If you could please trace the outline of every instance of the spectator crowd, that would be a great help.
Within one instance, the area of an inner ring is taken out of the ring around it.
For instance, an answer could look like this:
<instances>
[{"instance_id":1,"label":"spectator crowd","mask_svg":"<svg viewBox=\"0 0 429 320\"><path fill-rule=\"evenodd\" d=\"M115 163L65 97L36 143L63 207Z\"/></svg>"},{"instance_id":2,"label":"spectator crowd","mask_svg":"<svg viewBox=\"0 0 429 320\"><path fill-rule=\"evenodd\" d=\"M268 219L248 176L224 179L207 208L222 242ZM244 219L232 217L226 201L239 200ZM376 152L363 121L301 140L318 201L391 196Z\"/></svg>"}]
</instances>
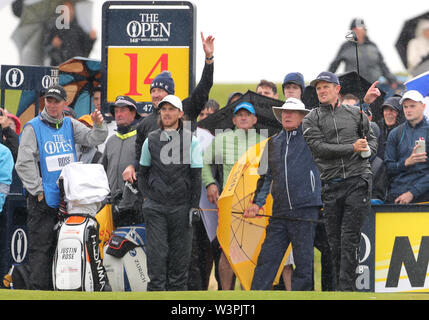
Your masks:
<instances>
[{"instance_id":1,"label":"spectator crowd","mask_svg":"<svg viewBox=\"0 0 429 320\"><path fill-rule=\"evenodd\" d=\"M253 219L260 213L270 193L273 198L273 216L266 229L266 237L257 261L252 284L252 290L314 290L314 247L322 253L322 291L355 291L356 270L358 263L361 228L374 203L406 204L429 201L429 166L426 143L429 138L429 123L424 114L426 100L417 90L397 91L398 81L386 65L376 45L369 40L363 19L354 19L349 27L356 32L362 54L361 75L372 83L362 99L341 93L341 84L335 72L341 62L345 62L347 72L356 69L355 51L349 42L345 43L327 70L322 71L307 87L301 72L287 72L281 87L285 101L281 107L272 106L271 114L281 127L272 137L263 136L256 128L259 118L254 103L244 100L241 92L232 92L226 105L233 105L231 129L221 133L208 131L197 123L220 110L219 102L209 98L213 83L214 61L214 37L200 35L205 58L201 78L194 90L183 100L175 95L175 80L167 69L156 76L149 87L153 107L152 114L139 115L137 103L132 97L121 95L108 107L108 114L103 114L100 104L100 87L91 92L95 111L77 119L72 108L67 107L67 92L59 85L51 86L44 95L44 110L22 127L17 117L4 110L0 116L1 133L0 156L0 211L5 203L12 180L14 167L26 193L28 215L27 222L29 243L30 289L46 290L52 289L51 270L60 202L60 190L56 182L63 166L71 162L98 163L104 167L108 179L112 202L121 201L126 187L130 184L139 190L140 201L132 216L113 215L114 226L145 223L146 229L146 248L149 291L178 290L207 290L213 264L219 290L235 290L236 276L217 238L210 242L201 217L200 199L204 198L216 206L235 163L251 147L269 137L258 171L259 178L253 197L243 213L245 219ZM44 39L48 55L55 65L68 58L63 54L79 47L87 53L91 47L96 35L87 35L84 44L77 33L54 32L54 27ZM386 77L393 91L383 102L377 122L373 120L374 102L382 94L377 86L380 77ZM257 95L279 100L276 83L262 79L255 89ZM307 105L304 100L304 91L309 88L315 91L318 101L317 105ZM280 266L282 270L281 282L274 287L274 279ZM290 243L293 249L286 262L280 265ZM70 47L60 50L65 38L74 40ZM74 24L73 9L70 5L70 23ZM107 123L106 116L114 120Z\"/></svg>"}]
</instances>

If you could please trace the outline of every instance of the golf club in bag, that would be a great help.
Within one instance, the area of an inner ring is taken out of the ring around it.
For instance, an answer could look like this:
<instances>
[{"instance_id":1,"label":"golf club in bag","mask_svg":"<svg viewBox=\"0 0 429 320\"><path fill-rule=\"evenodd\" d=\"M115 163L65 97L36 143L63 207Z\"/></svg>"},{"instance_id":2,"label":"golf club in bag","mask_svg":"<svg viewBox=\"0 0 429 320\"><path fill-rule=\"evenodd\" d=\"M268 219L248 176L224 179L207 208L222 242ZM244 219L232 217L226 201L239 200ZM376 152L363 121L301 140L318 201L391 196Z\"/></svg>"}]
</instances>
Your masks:
<instances>
[{"instance_id":1,"label":"golf club in bag","mask_svg":"<svg viewBox=\"0 0 429 320\"><path fill-rule=\"evenodd\" d=\"M358 80L358 86L359 90L361 89L359 65L358 45L358 41L357 36L355 32L351 30L346 35L346 40L355 44L356 54L356 64L358 77L357 82ZM358 99L359 97L360 117L360 123L358 129L358 134L360 138L364 139L365 137L363 119L363 101L362 94L359 94ZM369 147L367 151L361 151L361 154L360 152L362 158L367 158L371 156L371 152Z\"/></svg>"}]
</instances>

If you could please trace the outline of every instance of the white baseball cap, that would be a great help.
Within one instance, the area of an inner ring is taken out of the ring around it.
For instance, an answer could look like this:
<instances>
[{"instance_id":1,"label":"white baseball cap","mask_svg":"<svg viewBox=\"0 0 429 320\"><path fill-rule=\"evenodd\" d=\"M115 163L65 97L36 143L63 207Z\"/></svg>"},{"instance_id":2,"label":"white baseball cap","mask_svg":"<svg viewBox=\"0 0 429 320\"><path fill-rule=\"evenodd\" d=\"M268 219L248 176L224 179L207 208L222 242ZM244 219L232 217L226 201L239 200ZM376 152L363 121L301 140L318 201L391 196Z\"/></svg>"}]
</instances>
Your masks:
<instances>
[{"instance_id":1,"label":"white baseball cap","mask_svg":"<svg viewBox=\"0 0 429 320\"><path fill-rule=\"evenodd\" d=\"M421 93L416 90L409 90L411 91L407 91L403 96L400 101L401 106L405 100L408 99L418 102L425 103L424 98Z\"/></svg>"},{"instance_id":2,"label":"white baseball cap","mask_svg":"<svg viewBox=\"0 0 429 320\"><path fill-rule=\"evenodd\" d=\"M300 111L306 114L310 112L310 110L306 109L304 103L300 100L296 98L288 98L282 106L280 107L273 106L272 109L275 116L277 120L281 123L282 123L282 117L281 115L283 110Z\"/></svg>"},{"instance_id":3,"label":"white baseball cap","mask_svg":"<svg viewBox=\"0 0 429 320\"><path fill-rule=\"evenodd\" d=\"M166 95L168 96L164 97L158 105L158 109L160 109L164 103L169 103L180 110L181 111L183 111L182 101L177 96L173 95Z\"/></svg>"}]
</instances>

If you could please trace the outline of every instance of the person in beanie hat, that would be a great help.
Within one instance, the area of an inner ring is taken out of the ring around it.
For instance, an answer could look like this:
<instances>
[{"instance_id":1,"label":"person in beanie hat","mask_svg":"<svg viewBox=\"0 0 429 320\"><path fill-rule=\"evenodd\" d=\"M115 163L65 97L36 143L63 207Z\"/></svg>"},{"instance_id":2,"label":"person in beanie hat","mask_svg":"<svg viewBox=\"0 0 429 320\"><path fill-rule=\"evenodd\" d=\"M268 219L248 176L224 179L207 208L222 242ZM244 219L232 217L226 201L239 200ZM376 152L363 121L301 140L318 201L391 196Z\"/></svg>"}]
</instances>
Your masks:
<instances>
[{"instance_id":1,"label":"person in beanie hat","mask_svg":"<svg viewBox=\"0 0 429 320\"><path fill-rule=\"evenodd\" d=\"M127 167L123 173L124 179L132 183L137 179L137 173L143 144L150 132L158 129L158 122L159 110L158 105L160 101L168 95L175 92L175 86L174 81L170 72L163 72L155 77L151 84L150 93L153 106L152 113L142 119L137 127L137 134L135 146L135 159L134 163ZM191 120L192 130L196 130L196 121L202 109L209 98L209 93L213 83L214 57L214 36L209 36L205 39L201 31L201 37L203 48L205 55L205 64L200 81L191 94L191 95L182 101L184 116L184 120Z\"/></svg>"},{"instance_id":2,"label":"person in beanie hat","mask_svg":"<svg viewBox=\"0 0 429 320\"><path fill-rule=\"evenodd\" d=\"M303 95L305 87L305 85L304 78L302 74L298 72L291 72L293 73L288 73L285 77L283 81L282 88L285 98L286 99L293 97L302 100Z\"/></svg>"},{"instance_id":3,"label":"person in beanie hat","mask_svg":"<svg viewBox=\"0 0 429 320\"><path fill-rule=\"evenodd\" d=\"M158 88L162 89L168 93L170 95L174 95L175 93L175 84L170 72L170 71L165 70L167 71L163 71L158 75L156 76L152 82L150 87L151 93L154 88Z\"/></svg>"}]
</instances>

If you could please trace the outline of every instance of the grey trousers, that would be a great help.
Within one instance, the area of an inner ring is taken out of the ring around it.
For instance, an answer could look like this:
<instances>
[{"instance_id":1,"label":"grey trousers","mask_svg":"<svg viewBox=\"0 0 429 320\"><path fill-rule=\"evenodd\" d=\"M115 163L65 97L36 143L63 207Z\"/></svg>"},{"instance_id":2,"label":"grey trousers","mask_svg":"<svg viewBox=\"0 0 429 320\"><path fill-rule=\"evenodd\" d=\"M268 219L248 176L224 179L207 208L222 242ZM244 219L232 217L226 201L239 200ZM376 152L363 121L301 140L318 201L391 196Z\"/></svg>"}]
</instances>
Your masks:
<instances>
[{"instance_id":1,"label":"grey trousers","mask_svg":"<svg viewBox=\"0 0 429 320\"><path fill-rule=\"evenodd\" d=\"M152 200L146 199L143 206L143 211L146 227L146 249L148 273L150 280L148 287L148 291L176 291L187 290L188 271L191 258L193 229L189 225L189 215L190 205L186 205L168 206Z\"/></svg>"}]
</instances>

